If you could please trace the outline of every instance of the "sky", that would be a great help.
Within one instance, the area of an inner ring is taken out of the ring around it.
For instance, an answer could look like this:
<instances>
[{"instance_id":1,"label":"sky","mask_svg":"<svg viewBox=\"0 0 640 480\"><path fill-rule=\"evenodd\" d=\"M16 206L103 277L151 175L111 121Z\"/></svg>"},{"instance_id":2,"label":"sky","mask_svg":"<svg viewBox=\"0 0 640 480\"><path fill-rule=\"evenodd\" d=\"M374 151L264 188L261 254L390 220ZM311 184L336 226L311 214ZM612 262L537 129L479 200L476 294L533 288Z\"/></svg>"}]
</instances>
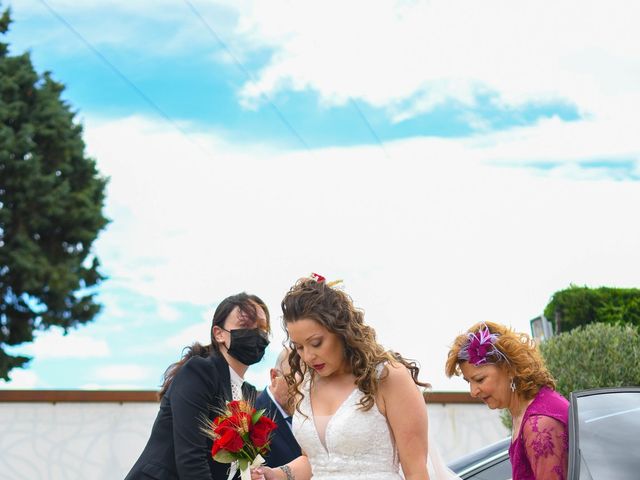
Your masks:
<instances>
[{"instance_id":1,"label":"sky","mask_svg":"<svg viewBox=\"0 0 640 480\"><path fill-rule=\"evenodd\" d=\"M36 69L67 85L63 95L84 128L86 150L109 180L105 213L112 221L93 246L107 278L97 290L103 310L94 321L64 335L58 330L39 332L35 341L10 350L34 357L27 369L13 371L1 389L156 389L166 369L192 341L207 342L214 307L226 296L245 290L263 297L272 312L273 340L263 361L250 369L245 377L261 389L284 340L279 302L296 279L316 271L329 279L340 279L383 345L421 363L421 376L437 391L465 390L464 381L444 377L445 356L454 337L476 322L492 320L529 332L529 321L541 313L555 291L574 285L640 287L640 138L637 118L640 111L640 3L631 0L540 2L517 0L348 1L233 0L4 0L15 20L7 37L12 55L29 51Z\"/></svg>"}]
</instances>

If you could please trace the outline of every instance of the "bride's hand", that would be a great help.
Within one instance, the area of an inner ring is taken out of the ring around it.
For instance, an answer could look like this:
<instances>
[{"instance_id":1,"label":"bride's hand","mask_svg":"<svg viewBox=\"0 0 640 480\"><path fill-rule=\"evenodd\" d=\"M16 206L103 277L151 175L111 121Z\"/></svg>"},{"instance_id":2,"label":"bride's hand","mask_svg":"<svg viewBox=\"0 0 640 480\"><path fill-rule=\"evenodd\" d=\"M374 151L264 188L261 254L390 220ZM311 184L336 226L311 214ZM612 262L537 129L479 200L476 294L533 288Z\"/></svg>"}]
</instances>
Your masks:
<instances>
[{"instance_id":1,"label":"bride's hand","mask_svg":"<svg viewBox=\"0 0 640 480\"><path fill-rule=\"evenodd\" d=\"M277 473L277 469L273 469L265 466L262 466L255 469L251 469L251 480L280 480Z\"/></svg>"},{"instance_id":2,"label":"bride's hand","mask_svg":"<svg viewBox=\"0 0 640 480\"><path fill-rule=\"evenodd\" d=\"M257 467L259 468L251 468L250 470L251 476L251 480L265 480L265 477L263 473L263 468L261 467Z\"/></svg>"}]
</instances>

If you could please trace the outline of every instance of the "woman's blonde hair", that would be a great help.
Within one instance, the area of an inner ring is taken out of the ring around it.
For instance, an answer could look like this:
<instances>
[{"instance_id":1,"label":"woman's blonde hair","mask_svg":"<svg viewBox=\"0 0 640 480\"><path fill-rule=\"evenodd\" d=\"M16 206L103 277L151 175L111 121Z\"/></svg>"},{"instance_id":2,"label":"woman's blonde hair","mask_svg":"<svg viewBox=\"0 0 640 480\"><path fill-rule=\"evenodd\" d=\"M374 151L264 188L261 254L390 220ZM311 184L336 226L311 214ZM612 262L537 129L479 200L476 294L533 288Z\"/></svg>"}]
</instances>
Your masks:
<instances>
[{"instance_id":1,"label":"woman's blonde hair","mask_svg":"<svg viewBox=\"0 0 640 480\"><path fill-rule=\"evenodd\" d=\"M325 282L310 278L302 278L287 293L281 303L285 332L287 324L304 318L314 320L331 332L339 336L343 341L345 357L356 380L357 388L364 393L359 403L362 410L367 411L373 407L381 378L378 377L377 366L388 362L404 365L409 371L414 382L418 385L429 388L429 385L418 380L419 368L415 362L403 358L400 354L386 350L377 342L375 330L364 323L364 313L353 305L352 299L344 292L330 286ZM300 388L308 374L314 382L316 374L314 370L307 367L294 347L290 345L291 350L288 359L291 370L286 377L289 388L291 406L298 409L304 395Z\"/></svg>"},{"instance_id":2,"label":"woman's blonde hair","mask_svg":"<svg viewBox=\"0 0 640 480\"><path fill-rule=\"evenodd\" d=\"M546 366L535 341L528 334L516 332L509 327L492 322L480 322L469 328L467 332L456 337L448 353L445 369L445 373L448 377L461 375L460 365L468 360L459 357L462 349L463 351L470 340L469 333L476 333L483 328L487 328L491 334L498 334L494 345L505 357L495 356L494 364L503 369L505 373L512 377L518 393L527 399L533 398L544 385L555 390L556 386L555 381Z\"/></svg>"}]
</instances>

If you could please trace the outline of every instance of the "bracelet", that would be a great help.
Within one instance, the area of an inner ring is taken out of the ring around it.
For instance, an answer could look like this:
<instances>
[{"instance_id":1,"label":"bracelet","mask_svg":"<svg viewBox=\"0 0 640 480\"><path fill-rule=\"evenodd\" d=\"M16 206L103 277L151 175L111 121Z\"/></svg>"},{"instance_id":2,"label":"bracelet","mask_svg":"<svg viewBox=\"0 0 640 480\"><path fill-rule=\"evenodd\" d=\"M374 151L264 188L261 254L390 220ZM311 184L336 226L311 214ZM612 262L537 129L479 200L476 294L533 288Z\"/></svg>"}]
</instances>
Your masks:
<instances>
[{"instance_id":1,"label":"bracelet","mask_svg":"<svg viewBox=\"0 0 640 480\"><path fill-rule=\"evenodd\" d=\"M285 473L286 479L287 480L295 480L295 477L292 472L290 467L287 465L277 467L280 469Z\"/></svg>"}]
</instances>

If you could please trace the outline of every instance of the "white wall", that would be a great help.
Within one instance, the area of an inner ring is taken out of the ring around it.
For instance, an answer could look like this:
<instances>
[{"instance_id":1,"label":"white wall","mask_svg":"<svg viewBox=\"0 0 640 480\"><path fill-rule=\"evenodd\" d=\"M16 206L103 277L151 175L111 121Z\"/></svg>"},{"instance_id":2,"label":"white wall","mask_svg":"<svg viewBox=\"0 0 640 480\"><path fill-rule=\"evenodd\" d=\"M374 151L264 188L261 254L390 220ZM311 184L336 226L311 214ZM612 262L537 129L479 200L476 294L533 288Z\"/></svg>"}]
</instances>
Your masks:
<instances>
[{"instance_id":1,"label":"white wall","mask_svg":"<svg viewBox=\"0 0 640 480\"><path fill-rule=\"evenodd\" d=\"M154 403L0 403L0 480L122 480L144 447L159 405ZM431 435L437 442L441 453L445 460L451 460L507 435L507 431L500 423L497 412L490 411L484 405L442 404L429 405Z\"/></svg>"},{"instance_id":2,"label":"white wall","mask_svg":"<svg viewBox=\"0 0 640 480\"><path fill-rule=\"evenodd\" d=\"M490 410L484 404L428 404L430 437L435 443L445 461L450 461L492 443L502 439L509 435L509 431L502 424L499 417L499 411Z\"/></svg>"}]
</instances>

